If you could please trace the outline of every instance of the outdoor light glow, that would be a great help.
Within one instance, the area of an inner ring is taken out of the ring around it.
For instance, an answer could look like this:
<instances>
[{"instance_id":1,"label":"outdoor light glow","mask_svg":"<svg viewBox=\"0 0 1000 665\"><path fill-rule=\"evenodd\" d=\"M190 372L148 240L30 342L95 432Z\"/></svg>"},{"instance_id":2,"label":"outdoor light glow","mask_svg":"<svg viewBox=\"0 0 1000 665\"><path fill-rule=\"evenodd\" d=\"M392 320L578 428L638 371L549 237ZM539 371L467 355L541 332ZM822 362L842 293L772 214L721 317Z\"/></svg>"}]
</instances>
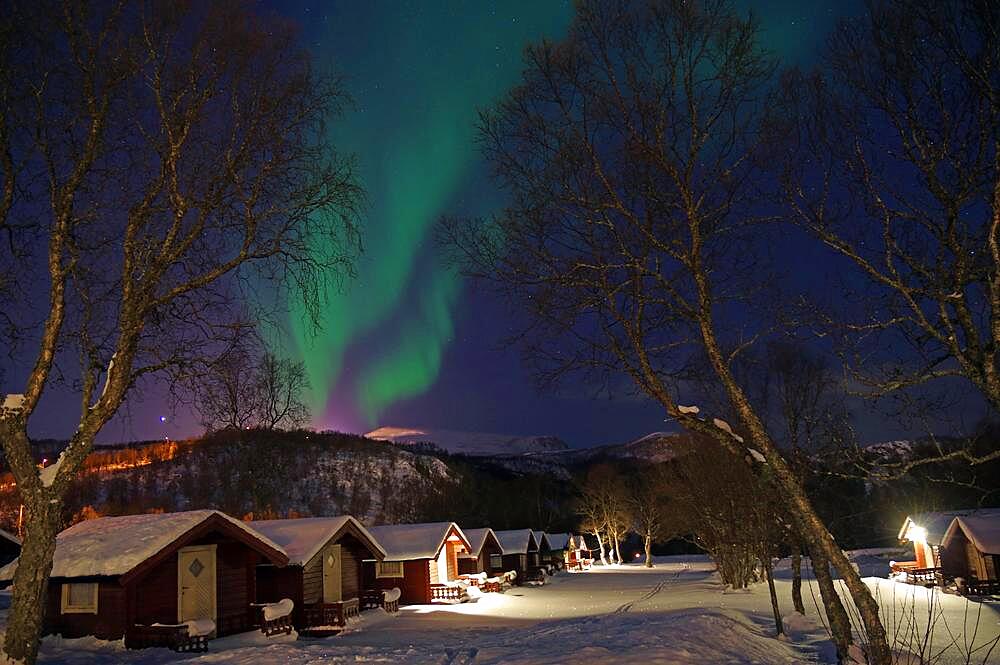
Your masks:
<instances>
[{"instance_id":1,"label":"outdoor light glow","mask_svg":"<svg viewBox=\"0 0 1000 665\"><path fill-rule=\"evenodd\" d=\"M906 535L907 539L915 543L926 543L927 532L925 528L914 525L911 525L908 529Z\"/></svg>"}]
</instances>

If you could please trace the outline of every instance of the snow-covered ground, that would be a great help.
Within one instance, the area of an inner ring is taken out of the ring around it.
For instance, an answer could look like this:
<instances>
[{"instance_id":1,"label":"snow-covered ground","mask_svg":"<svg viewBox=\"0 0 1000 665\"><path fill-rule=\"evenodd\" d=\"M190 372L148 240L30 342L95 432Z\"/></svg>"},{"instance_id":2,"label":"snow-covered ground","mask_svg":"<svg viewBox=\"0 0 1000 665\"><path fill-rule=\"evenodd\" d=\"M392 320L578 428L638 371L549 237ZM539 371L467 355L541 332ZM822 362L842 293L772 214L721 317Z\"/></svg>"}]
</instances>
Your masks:
<instances>
[{"instance_id":1,"label":"snow-covered ground","mask_svg":"<svg viewBox=\"0 0 1000 665\"><path fill-rule=\"evenodd\" d=\"M124 651L118 643L47 638L42 647L43 662L157 664L179 660L228 665L283 663L289 665L356 663L514 664L561 663L767 664L836 662L833 648L818 618L818 593L808 581L804 589L807 617L792 616L787 564L778 567L777 588L786 620L787 638L775 639L766 584L738 593L724 591L709 561L702 557L671 557L658 560L654 569L631 565L554 576L544 587L514 588L503 594L488 594L477 602L458 605L404 607L396 617L370 611L345 634L320 640L268 639L256 634L212 640L209 654L184 656L162 650ZM959 644L983 645L1000 636L1000 606L967 602L963 599L882 579L868 579L882 601L890 630L905 633L910 625L934 622L932 653L936 654L954 641L949 635L957 636ZM884 572L886 552L868 551L856 555L863 572ZM964 662L964 649L951 646L936 663ZM970 618L978 617L978 633L972 634ZM984 662L985 650L970 662ZM988 662L1000 662L996 651Z\"/></svg>"}]
</instances>

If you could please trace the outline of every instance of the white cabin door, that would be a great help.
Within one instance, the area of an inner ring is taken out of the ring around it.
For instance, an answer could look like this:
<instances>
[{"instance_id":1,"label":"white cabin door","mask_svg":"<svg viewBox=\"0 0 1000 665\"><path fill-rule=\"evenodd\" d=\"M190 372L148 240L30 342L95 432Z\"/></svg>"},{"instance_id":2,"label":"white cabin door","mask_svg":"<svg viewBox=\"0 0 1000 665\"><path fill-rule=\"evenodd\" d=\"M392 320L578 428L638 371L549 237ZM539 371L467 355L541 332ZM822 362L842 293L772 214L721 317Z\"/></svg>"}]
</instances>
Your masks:
<instances>
[{"instance_id":1,"label":"white cabin door","mask_svg":"<svg viewBox=\"0 0 1000 665\"><path fill-rule=\"evenodd\" d=\"M327 546L323 562L323 599L325 603L334 603L342 601L342 559L341 544Z\"/></svg>"},{"instance_id":2,"label":"white cabin door","mask_svg":"<svg viewBox=\"0 0 1000 665\"><path fill-rule=\"evenodd\" d=\"M178 622L202 619L208 619L215 621L217 613L216 606L216 545L184 547L178 551Z\"/></svg>"}]
</instances>

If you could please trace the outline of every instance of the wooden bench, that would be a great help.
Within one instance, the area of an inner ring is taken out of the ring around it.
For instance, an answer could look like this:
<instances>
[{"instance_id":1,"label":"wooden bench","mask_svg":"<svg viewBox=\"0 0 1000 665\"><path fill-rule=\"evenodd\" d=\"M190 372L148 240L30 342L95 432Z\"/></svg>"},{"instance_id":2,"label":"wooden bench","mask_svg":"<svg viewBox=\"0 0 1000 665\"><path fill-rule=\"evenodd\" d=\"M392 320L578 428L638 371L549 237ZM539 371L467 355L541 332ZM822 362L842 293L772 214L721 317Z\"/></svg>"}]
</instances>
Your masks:
<instances>
[{"instance_id":1,"label":"wooden bench","mask_svg":"<svg viewBox=\"0 0 1000 665\"><path fill-rule=\"evenodd\" d=\"M270 637L280 634L290 635L293 629L291 615L285 615L274 619L267 620L262 618L260 625L260 630L265 636Z\"/></svg>"},{"instance_id":2,"label":"wooden bench","mask_svg":"<svg viewBox=\"0 0 1000 665\"><path fill-rule=\"evenodd\" d=\"M385 590L381 589L366 589L362 592L361 605L361 609L370 609L381 608L390 613L395 613L399 611L399 600L386 601L384 596Z\"/></svg>"},{"instance_id":3,"label":"wooden bench","mask_svg":"<svg viewBox=\"0 0 1000 665\"><path fill-rule=\"evenodd\" d=\"M125 633L124 641L125 647L129 649L141 649L155 647L168 648L179 653L203 653L208 651L208 637L204 635L190 636L186 625L170 626L135 625Z\"/></svg>"},{"instance_id":4,"label":"wooden bench","mask_svg":"<svg viewBox=\"0 0 1000 665\"><path fill-rule=\"evenodd\" d=\"M459 586L450 586L442 584L430 584L432 601L454 601L465 602L468 598L465 589Z\"/></svg>"}]
</instances>

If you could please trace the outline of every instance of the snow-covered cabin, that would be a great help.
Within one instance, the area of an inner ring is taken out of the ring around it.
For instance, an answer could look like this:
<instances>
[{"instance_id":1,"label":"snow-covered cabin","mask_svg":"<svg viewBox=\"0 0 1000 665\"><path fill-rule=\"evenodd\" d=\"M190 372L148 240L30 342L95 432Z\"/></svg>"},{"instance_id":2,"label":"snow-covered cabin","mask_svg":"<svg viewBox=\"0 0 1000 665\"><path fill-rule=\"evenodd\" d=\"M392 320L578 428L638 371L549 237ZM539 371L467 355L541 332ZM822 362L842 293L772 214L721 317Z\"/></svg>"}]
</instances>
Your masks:
<instances>
[{"instance_id":1,"label":"snow-covered cabin","mask_svg":"<svg viewBox=\"0 0 1000 665\"><path fill-rule=\"evenodd\" d=\"M547 534L543 531L533 530L532 534L538 547L538 551L535 555L533 560L529 553L529 567L534 568L546 565L550 556L551 548Z\"/></svg>"},{"instance_id":2,"label":"snow-covered cabin","mask_svg":"<svg viewBox=\"0 0 1000 665\"><path fill-rule=\"evenodd\" d=\"M505 570L514 570L518 572L518 581L523 581L527 574L531 569L530 563L533 554L537 561L538 545L531 529L521 529L519 530L508 530L495 532L503 550L503 566Z\"/></svg>"},{"instance_id":3,"label":"snow-covered cabin","mask_svg":"<svg viewBox=\"0 0 1000 665\"><path fill-rule=\"evenodd\" d=\"M365 585L383 589L400 588L402 593L400 603L431 603L435 597L432 587L455 581L459 575L458 556L471 550L471 545L462 530L453 522L391 525L369 527L369 531L386 553L383 561L365 561Z\"/></svg>"},{"instance_id":4,"label":"snow-covered cabin","mask_svg":"<svg viewBox=\"0 0 1000 665\"><path fill-rule=\"evenodd\" d=\"M570 534L564 556L565 565L568 570L582 570L590 567L592 563L592 557L584 536L581 534Z\"/></svg>"},{"instance_id":5,"label":"snow-covered cabin","mask_svg":"<svg viewBox=\"0 0 1000 665\"><path fill-rule=\"evenodd\" d=\"M339 623L344 624L347 615L356 611L363 586L362 562L366 560L382 561L386 553L375 539L359 521L349 516L254 521L249 523L252 528L282 547L288 555L288 565L283 567L264 562L257 566L257 600L261 603L273 603L287 597L294 602L293 625L300 630L316 625L327 625L325 618L318 624L314 619L332 614L318 610L327 608L340 617Z\"/></svg>"},{"instance_id":6,"label":"snow-covered cabin","mask_svg":"<svg viewBox=\"0 0 1000 665\"><path fill-rule=\"evenodd\" d=\"M21 550L21 542L18 537L0 528L0 566L6 565L18 557Z\"/></svg>"},{"instance_id":7,"label":"snow-covered cabin","mask_svg":"<svg viewBox=\"0 0 1000 665\"><path fill-rule=\"evenodd\" d=\"M554 534L546 534L548 539L549 547L549 552L548 561L552 564L561 567L565 565L566 555L572 535L569 533L558 533Z\"/></svg>"},{"instance_id":8,"label":"snow-covered cabin","mask_svg":"<svg viewBox=\"0 0 1000 665\"><path fill-rule=\"evenodd\" d=\"M922 570L940 568L944 567L941 557L941 547L945 534L956 517L975 517L993 519L1000 519L1000 509L969 509L963 510L918 513L906 516L898 535L899 541L913 543L915 560L906 562L895 562L894 570L907 570L911 569Z\"/></svg>"},{"instance_id":9,"label":"snow-covered cabin","mask_svg":"<svg viewBox=\"0 0 1000 665\"><path fill-rule=\"evenodd\" d=\"M1000 515L1000 511L994 511L985 515L980 514L955 517L945 533L940 548L943 572L946 578L963 578L966 582L966 587L974 588L985 583L994 585L991 592L996 592L1000 586Z\"/></svg>"},{"instance_id":10,"label":"snow-covered cabin","mask_svg":"<svg viewBox=\"0 0 1000 665\"><path fill-rule=\"evenodd\" d=\"M459 556L458 563L460 574L475 574L484 572L492 576L503 572L503 550L493 530L489 528L479 528L463 530L471 546L468 553Z\"/></svg>"},{"instance_id":11,"label":"snow-covered cabin","mask_svg":"<svg viewBox=\"0 0 1000 665\"><path fill-rule=\"evenodd\" d=\"M58 534L49 584L44 633L76 638L89 635L116 641L136 626L212 621L213 633L219 636L250 630L256 621L256 612L251 606L255 598L255 570L258 563L265 561L281 567L289 560L282 548L245 524L213 509L182 512L99 518L78 523ZM0 580L12 580L17 564L17 560L0 569Z\"/></svg>"}]
</instances>

